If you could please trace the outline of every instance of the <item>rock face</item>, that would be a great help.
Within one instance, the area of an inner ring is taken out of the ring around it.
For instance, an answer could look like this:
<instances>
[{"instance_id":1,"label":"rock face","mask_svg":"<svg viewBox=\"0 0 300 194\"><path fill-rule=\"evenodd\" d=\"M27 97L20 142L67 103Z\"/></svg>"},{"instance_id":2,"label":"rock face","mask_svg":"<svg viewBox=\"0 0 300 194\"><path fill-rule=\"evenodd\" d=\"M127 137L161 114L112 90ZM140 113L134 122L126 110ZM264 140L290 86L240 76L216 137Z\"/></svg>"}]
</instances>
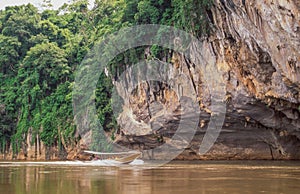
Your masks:
<instances>
[{"instance_id":1,"label":"rock face","mask_svg":"<svg viewBox=\"0 0 300 194\"><path fill-rule=\"evenodd\" d=\"M33 161L37 160L41 161L50 160L67 160L65 159L71 160L75 159L88 160L92 157L82 151L88 148L79 143L71 145L67 145L62 138L62 145L60 148L58 145L52 146L48 146L44 144L38 135L34 136L30 129L29 132L26 136L26 141L22 145L20 149L17 154L13 154L13 149L11 145L7 152L0 154L0 160L26 160Z\"/></svg>"},{"instance_id":2,"label":"rock face","mask_svg":"<svg viewBox=\"0 0 300 194\"><path fill-rule=\"evenodd\" d=\"M201 48L196 48L190 45L191 56L201 54L209 64L196 63L177 53L171 54L173 69L165 72L173 77L167 84L153 81L144 82L134 87L125 87L120 83L114 83L125 100L123 110L118 119L121 129L115 143L131 148L149 150L144 152L144 157L160 159L167 158L168 153L161 153L158 148L162 145L168 145L170 150L178 146L178 142L171 140L182 121L188 121L185 126L187 131L199 120L193 139L177 159L300 159L300 51L300 4L298 0L215 0L213 8L207 13L213 24L213 31L209 37L202 41ZM220 109L212 109L212 99L221 99L226 108L225 120L217 140L209 151L204 154L199 154L199 148L211 119ZM221 81L226 91L221 87L210 85L205 78L205 69L218 70ZM201 112L199 117L195 110L195 103ZM127 73L130 81L131 73ZM187 87L184 82L191 86Z\"/></svg>"},{"instance_id":3,"label":"rock face","mask_svg":"<svg viewBox=\"0 0 300 194\"><path fill-rule=\"evenodd\" d=\"M164 61L171 61L173 68L165 69L161 64L154 66L158 69L153 69L157 79L141 82L134 78L136 71L126 70L126 82L114 82L116 87L124 102L123 107L116 107L121 112L118 118L120 129L116 135L115 143L127 148L143 150L143 158L167 159L178 150L183 151L177 158L185 160L210 159L300 159L300 18L300 0L215 0L212 9L207 13L213 25L213 29L209 37L201 40L200 48L190 43L189 48L190 57L173 51ZM19 159L39 160L54 159L89 159L89 155L84 155L79 144L71 146L64 145L63 152L57 147L48 148L40 142L30 147L32 140L29 133L27 140L18 156L13 156ZM220 133L208 133L210 128L221 128ZM13 158L9 153L0 157L0 159L9 159ZM199 154L200 147L209 149L206 153ZM141 71L138 76L142 78L146 76ZM200 56L203 60L192 60ZM214 120L216 115L223 118ZM214 137L218 137L214 143Z\"/></svg>"}]
</instances>

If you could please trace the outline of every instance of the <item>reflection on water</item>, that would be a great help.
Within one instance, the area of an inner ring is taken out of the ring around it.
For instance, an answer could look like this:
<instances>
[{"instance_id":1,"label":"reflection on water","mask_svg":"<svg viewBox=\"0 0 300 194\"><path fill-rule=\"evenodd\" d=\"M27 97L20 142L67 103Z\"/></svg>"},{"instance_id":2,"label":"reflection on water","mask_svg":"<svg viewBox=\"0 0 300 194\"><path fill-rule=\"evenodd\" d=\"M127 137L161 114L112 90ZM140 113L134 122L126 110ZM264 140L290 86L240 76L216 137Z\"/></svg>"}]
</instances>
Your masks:
<instances>
[{"instance_id":1,"label":"reflection on water","mask_svg":"<svg viewBox=\"0 0 300 194\"><path fill-rule=\"evenodd\" d=\"M22 194L26 193L37 194L69 194L86 193L109 194L164 194L217 193L299 193L300 189L300 162L283 162L241 161L239 162L212 162L190 163L173 163L158 168L150 169L143 169L143 165L135 166L112 167L77 165L64 165L52 163L5 163L0 163L0 193L11 194Z\"/></svg>"}]
</instances>

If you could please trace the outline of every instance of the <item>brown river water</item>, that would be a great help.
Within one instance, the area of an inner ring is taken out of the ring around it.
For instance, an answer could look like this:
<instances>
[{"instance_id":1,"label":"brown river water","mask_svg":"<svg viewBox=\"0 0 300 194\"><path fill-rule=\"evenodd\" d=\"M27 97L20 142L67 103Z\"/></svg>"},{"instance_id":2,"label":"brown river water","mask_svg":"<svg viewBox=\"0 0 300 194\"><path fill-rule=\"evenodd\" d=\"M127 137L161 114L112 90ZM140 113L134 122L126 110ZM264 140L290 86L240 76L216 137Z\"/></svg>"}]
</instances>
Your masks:
<instances>
[{"instance_id":1,"label":"brown river water","mask_svg":"<svg viewBox=\"0 0 300 194\"><path fill-rule=\"evenodd\" d=\"M133 165L111 166L78 162L5 162L0 162L0 194L23 194L27 193L34 194L85 194L89 193L96 194L194 194L217 193L277 193L300 194L300 161L224 161L174 162L158 167L148 168L152 165L143 164Z\"/></svg>"}]
</instances>

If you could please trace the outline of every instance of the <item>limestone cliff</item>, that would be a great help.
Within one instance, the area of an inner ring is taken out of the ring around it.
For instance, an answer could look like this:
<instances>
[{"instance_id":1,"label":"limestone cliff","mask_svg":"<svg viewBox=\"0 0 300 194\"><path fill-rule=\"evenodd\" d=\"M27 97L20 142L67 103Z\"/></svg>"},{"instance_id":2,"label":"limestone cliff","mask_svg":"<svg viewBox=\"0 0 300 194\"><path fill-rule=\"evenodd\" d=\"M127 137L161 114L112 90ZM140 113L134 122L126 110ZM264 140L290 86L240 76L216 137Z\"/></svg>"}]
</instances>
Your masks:
<instances>
[{"instance_id":1,"label":"limestone cliff","mask_svg":"<svg viewBox=\"0 0 300 194\"><path fill-rule=\"evenodd\" d=\"M171 61L174 68L170 71L157 70L158 76L171 77L168 83L173 83L175 87L156 81L143 82L135 87L127 87L132 84L128 82L126 87L120 83L115 82L116 87L125 101L118 119L120 130L116 134L115 143L126 147L143 150L150 150L166 144L170 151L183 142L171 140L179 126L183 121L188 131L190 122L198 124L194 137L183 153L176 158L179 159L300 159L300 28L300 0L215 0L212 9L207 11L212 27L211 35L202 40L201 49L190 45L189 50L191 57L199 55L203 56L206 61L211 61L210 65L193 62L180 53L172 52L166 61ZM36 146L30 146L32 141L30 132L18 158L19 159L73 159L77 157L89 157L82 154L82 145L67 145L63 142L63 148L54 147L48 148L40 142L38 136ZM225 120L222 124L222 130L212 148L205 155L199 155L199 148L214 112L219 111L220 107L212 110L212 97L217 98L225 104L226 108ZM220 73L219 78L226 89L225 94L218 86L211 87L205 77L205 70L203 66L208 69L218 69ZM162 159L166 157L166 153L147 151L143 153L144 158ZM0 158L10 159L13 157L9 154ZM127 73L128 80L133 80L130 73ZM200 114L195 114L195 109L199 110Z\"/></svg>"},{"instance_id":2,"label":"limestone cliff","mask_svg":"<svg viewBox=\"0 0 300 194\"><path fill-rule=\"evenodd\" d=\"M173 76L175 82L181 82L180 75L185 75L195 88L188 89L181 83L179 88L171 89L166 85L160 83L148 82L140 85L133 91L127 91L130 95L129 100L125 102L124 108L119 118L121 130L116 140L119 144L138 149L152 149L163 144L170 144L171 147L176 145L169 142L179 124L180 117L184 117L188 120L193 118L188 111L180 109L180 97L193 95L191 99L196 100L201 111L199 125L193 140L183 153L177 159L300 159L300 67L299 63L300 57L300 2L296 0L215 0L213 8L207 12L213 25L213 31L210 36L203 41L202 48L198 49L191 47L190 52L195 55L199 52L206 57L206 60L214 61L213 66L221 72L221 79L226 86L226 94L224 100L227 109L226 116L220 135L211 150L202 156L198 154L199 147L207 128L212 113L210 109L211 101L211 95L206 82L203 78L203 69L200 64L192 63L182 55L177 53L172 54L172 62L177 71L177 75ZM158 152L156 153L144 153L144 157L165 158ZM124 88L121 84L116 87ZM126 88L130 90L134 88Z\"/></svg>"}]
</instances>

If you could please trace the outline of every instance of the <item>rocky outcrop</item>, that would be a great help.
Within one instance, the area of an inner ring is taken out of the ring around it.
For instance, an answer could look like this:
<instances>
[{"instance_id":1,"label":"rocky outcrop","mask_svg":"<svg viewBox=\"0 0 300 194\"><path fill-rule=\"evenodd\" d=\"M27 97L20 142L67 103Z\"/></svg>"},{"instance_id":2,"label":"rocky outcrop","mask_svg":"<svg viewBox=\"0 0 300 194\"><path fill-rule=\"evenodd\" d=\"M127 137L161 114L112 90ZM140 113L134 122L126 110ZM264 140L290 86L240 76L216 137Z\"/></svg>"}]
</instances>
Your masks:
<instances>
[{"instance_id":1,"label":"rocky outcrop","mask_svg":"<svg viewBox=\"0 0 300 194\"><path fill-rule=\"evenodd\" d=\"M156 60L156 80L141 82L135 81L146 76L150 73L141 71L137 78L133 77L137 71L128 68L125 74L126 82L113 82L124 101L122 105L116 103L115 111L118 115L118 123L121 129L115 133L115 143L126 148L143 150L143 158L168 159L169 155L183 148L182 153L176 157L183 160L214 159L300 159L300 51L300 4L298 0L214 0L214 6L207 13L212 24L212 31L209 36L201 40L200 48L190 43L189 48L190 57L185 56L181 53L175 52L169 54L163 61L171 61L173 67L165 70L161 61ZM11 159L11 158L32 160L61 159L89 159L90 156L83 154L82 150L87 148L79 142L68 146L62 142L63 147L54 146L48 147L42 144L37 136L34 144L30 133L26 137L27 141L16 156L12 156L12 147L9 153L3 154L0 158ZM205 136L210 128L219 126L223 127L217 139L205 154L199 154L199 149L205 141L215 140L210 136ZM214 115L224 114L224 121L214 122ZM217 76L218 82L210 83L210 76ZM192 60L202 55L203 60ZM147 49L145 56L149 54ZM225 106L226 112L222 112ZM207 71L212 74L208 76Z\"/></svg>"},{"instance_id":2,"label":"rocky outcrop","mask_svg":"<svg viewBox=\"0 0 300 194\"><path fill-rule=\"evenodd\" d=\"M148 82L138 85L135 89L116 84L125 100L123 110L118 120L121 128L116 140L118 144L132 148L148 150L155 150L144 152L144 157L163 159L168 153L162 154L156 148L167 143L169 148L176 147L176 142L171 140L182 120L190 121L199 119L199 123L193 139L182 154L176 159L300 159L300 62L300 3L296 0L215 0L213 8L208 13L210 19L213 24L213 31L209 37L203 41L202 49L190 46L191 55L201 54L208 61L213 61L211 69L218 69L220 73L220 78L227 88L223 100L226 106L226 116L218 139L207 153L200 155L199 148L204 136L211 118L217 111L211 109L212 92L216 87L212 89L204 78L203 64L194 63L179 53L174 53L170 56L176 72L170 70L167 74L172 74L172 78L178 87L173 87L157 82ZM196 101L201 112L198 119L187 110L183 110L182 107L189 107L188 103ZM181 78L185 76L192 87L186 87ZM125 87L128 91L124 92ZM187 99L183 99L184 95Z\"/></svg>"},{"instance_id":3,"label":"rocky outcrop","mask_svg":"<svg viewBox=\"0 0 300 194\"><path fill-rule=\"evenodd\" d=\"M25 141L21 145L21 147L17 150L13 151L12 145L10 145L8 149L3 153L0 154L0 160L25 160L34 161L39 160L37 161L54 160L67 160L65 159L72 160L77 159L86 160L91 160L91 155L84 153L83 150L89 149L81 142L75 143L77 142L72 142L72 144L68 143L68 145L61 137L61 145L53 145L49 146L44 144L39 135L33 136L31 128L25 137Z\"/></svg>"}]
</instances>

